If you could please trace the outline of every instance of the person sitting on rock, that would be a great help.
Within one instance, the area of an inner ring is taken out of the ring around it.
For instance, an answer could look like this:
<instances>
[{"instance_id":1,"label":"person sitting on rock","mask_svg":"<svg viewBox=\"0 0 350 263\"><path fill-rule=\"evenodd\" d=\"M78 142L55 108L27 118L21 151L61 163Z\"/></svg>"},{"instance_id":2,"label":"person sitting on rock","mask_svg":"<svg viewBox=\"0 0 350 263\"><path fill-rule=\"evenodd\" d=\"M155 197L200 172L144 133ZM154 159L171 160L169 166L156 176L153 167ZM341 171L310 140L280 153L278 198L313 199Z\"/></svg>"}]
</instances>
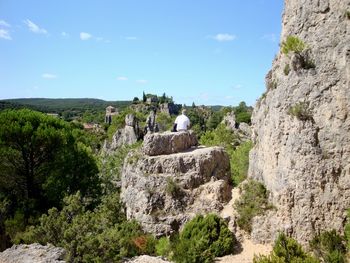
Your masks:
<instances>
[{"instance_id":1,"label":"person sitting on rock","mask_svg":"<svg viewBox=\"0 0 350 263\"><path fill-rule=\"evenodd\" d=\"M186 131L190 126L190 122L189 118L185 115L186 113L186 109L183 109L181 115L177 116L176 120L175 118L174 126L173 130L180 131Z\"/></svg>"}]
</instances>

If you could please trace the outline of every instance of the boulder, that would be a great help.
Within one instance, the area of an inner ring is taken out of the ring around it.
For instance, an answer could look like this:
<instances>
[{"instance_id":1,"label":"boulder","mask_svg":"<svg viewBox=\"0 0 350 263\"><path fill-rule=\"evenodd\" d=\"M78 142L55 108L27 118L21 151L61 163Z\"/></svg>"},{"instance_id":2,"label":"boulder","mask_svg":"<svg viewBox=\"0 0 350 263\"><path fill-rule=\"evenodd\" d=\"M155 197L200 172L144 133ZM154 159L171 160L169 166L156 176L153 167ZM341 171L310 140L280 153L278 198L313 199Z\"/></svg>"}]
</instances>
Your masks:
<instances>
[{"instance_id":1,"label":"boulder","mask_svg":"<svg viewBox=\"0 0 350 263\"><path fill-rule=\"evenodd\" d=\"M49 263L47 262L54 263L65 263L64 258L66 254L63 248L56 247L49 245L44 246L36 243L28 245L15 245L8 249L0 253L0 262L3 263Z\"/></svg>"},{"instance_id":2,"label":"boulder","mask_svg":"<svg viewBox=\"0 0 350 263\"><path fill-rule=\"evenodd\" d=\"M145 154L140 150L129 153L125 160L122 173L122 178L121 197L126 207L127 219L136 219L143 227L145 231L153 233L158 236L166 235L178 230L182 225L197 214L204 214L212 212L218 212L223 209L223 205L229 201L231 195L230 176L230 168L229 157L222 147L202 147L198 148L194 148L185 152L163 155L150 156Z\"/></svg>"},{"instance_id":3,"label":"boulder","mask_svg":"<svg viewBox=\"0 0 350 263\"><path fill-rule=\"evenodd\" d=\"M198 143L197 139L193 131L182 131L180 132L174 132L154 133L152 134L148 133L144 138L143 148L143 152L147 155L152 156L168 154L176 153L184 151L189 149L193 146L196 146Z\"/></svg>"}]
</instances>

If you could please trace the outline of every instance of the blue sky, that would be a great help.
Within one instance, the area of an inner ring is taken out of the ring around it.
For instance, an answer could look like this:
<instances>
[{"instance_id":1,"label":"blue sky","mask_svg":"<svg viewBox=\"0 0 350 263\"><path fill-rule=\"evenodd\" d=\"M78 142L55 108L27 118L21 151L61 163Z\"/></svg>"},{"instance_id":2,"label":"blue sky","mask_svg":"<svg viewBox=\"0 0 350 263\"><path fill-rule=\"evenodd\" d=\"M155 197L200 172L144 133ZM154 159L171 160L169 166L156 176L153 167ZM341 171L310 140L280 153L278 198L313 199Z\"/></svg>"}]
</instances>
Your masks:
<instances>
[{"instance_id":1,"label":"blue sky","mask_svg":"<svg viewBox=\"0 0 350 263\"><path fill-rule=\"evenodd\" d=\"M0 0L0 99L32 97L63 98L98 98L108 100L131 100L134 96L142 97L142 92L169 95L178 103L190 105L193 101L198 105L236 105L241 101L245 101L252 106L265 89L264 79L278 50L283 4L283 0L253 0L249 1L227 0L72 0L49 1L45 0L22 1L18 0Z\"/></svg>"}]
</instances>

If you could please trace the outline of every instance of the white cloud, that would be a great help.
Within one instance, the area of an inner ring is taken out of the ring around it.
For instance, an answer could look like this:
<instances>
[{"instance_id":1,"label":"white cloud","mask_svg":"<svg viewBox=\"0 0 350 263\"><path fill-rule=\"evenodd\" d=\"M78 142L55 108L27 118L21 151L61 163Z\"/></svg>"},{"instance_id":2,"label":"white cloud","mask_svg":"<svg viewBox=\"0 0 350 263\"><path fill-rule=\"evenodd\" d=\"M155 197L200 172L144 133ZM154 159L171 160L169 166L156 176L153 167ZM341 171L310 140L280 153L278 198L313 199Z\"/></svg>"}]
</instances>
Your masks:
<instances>
[{"instance_id":1,"label":"white cloud","mask_svg":"<svg viewBox=\"0 0 350 263\"><path fill-rule=\"evenodd\" d=\"M34 33L41 34L46 34L49 32L43 28L41 28L37 25L28 19L27 18L24 22L28 27L28 29Z\"/></svg>"},{"instance_id":2,"label":"white cloud","mask_svg":"<svg viewBox=\"0 0 350 263\"><path fill-rule=\"evenodd\" d=\"M118 78L117 76L117 80L124 81L128 80L128 78L123 76L119 76Z\"/></svg>"},{"instance_id":3,"label":"white cloud","mask_svg":"<svg viewBox=\"0 0 350 263\"><path fill-rule=\"evenodd\" d=\"M61 31L61 36L64 38L68 38L69 36L69 34L64 31L62 33Z\"/></svg>"},{"instance_id":4,"label":"white cloud","mask_svg":"<svg viewBox=\"0 0 350 263\"><path fill-rule=\"evenodd\" d=\"M49 73L44 73L43 75L42 73L42 78L49 79L56 79L57 77L57 75Z\"/></svg>"},{"instance_id":5,"label":"white cloud","mask_svg":"<svg viewBox=\"0 0 350 263\"><path fill-rule=\"evenodd\" d=\"M0 29L0 38L8 40L12 40L12 39L8 31L4 29Z\"/></svg>"},{"instance_id":6,"label":"white cloud","mask_svg":"<svg viewBox=\"0 0 350 263\"><path fill-rule=\"evenodd\" d=\"M133 36L127 36L122 38L126 39L124 40L137 40L140 38Z\"/></svg>"},{"instance_id":7,"label":"white cloud","mask_svg":"<svg viewBox=\"0 0 350 263\"><path fill-rule=\"evenodd\" d=\"M233 89L237 90L242 88L244 86L240 84L235 84L237 85L232 86L232 90Z\"/></svg>"},{"instance_id":8,"label":"white cloud","mask_svg":"<svg viewBox=\"0 0 350 263\"><path fill-rule=\"evenodd\" d=\"M0 21L0 26L7 27L11 27L11 25L6 22L7 21L1 20Z\"/></svg>"},{"instance_id":9,"label":"white cloud","mask_svg":"<svg viewBox=\"0 0 350 263\"><path fill-rule=\"evenodd\" d=\"M80 39L83 40L88 40L93 36L90 34L85 32L81 32L80 35Z\"/></svg>"},{"instance_id":10,"label":"white cloud","mask_svg":"<svg viewBox=\"0 0 350 263\"><path fill-rule=\"evenodd\" d=\"M261 37L261 39L266 40L267 40L274 43L277 42L277 38L275 34L273 33L271 34L265 34L265 35Z\"/></svg>"},{"instance_id":11,"label":"white cloud","mask_svg":"<svg viewBox=\"0 0 350 263\"><path fill-rule=\"evenodd\" d=\"M135 81L139 84L144 84L148 83L148 81L143 79Z\"/></svg>"},{"instance_id":12,"label":"white cloud","mask_svg":"<svg viewBox=\"0 0 350 263\"><path fill-rule=\"evenodd\" d=\"M220 42L231 41L232 41L237 38L235 37L237 36L225 33L220 33L214 36L211 36L211 38L216 40Z\"/></svg>"}]
</instances>

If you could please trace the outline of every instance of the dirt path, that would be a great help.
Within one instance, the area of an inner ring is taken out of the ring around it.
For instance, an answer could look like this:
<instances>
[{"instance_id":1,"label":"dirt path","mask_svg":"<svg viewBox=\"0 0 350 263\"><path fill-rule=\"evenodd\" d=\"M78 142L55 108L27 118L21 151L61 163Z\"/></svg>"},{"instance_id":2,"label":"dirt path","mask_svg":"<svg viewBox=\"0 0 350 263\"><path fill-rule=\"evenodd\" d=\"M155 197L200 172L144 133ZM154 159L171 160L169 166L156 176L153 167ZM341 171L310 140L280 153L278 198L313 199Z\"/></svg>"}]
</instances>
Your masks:
<instances>
[{"instance_id":1,"label":"dirt path","mask_svg":"<svg viewBox=\"0 0 350 263\"><path fill-rule=\"evenodd\" d=\"M241 243L241 250L238 254L225 256L226 257L217 258L215 262L226 263L249 263L253 262L254 255L260 255L258 254L266 255L270 253L273 247L270 245L255 244L246 236L239 238L244 240ZM224 208L221 213L221 217L233 216L234 214L233 204L240 196L238 187L232 190L232 198L228 204ZM232 231L232 224L230 227Z\"/></svg>"}]
</instances>

